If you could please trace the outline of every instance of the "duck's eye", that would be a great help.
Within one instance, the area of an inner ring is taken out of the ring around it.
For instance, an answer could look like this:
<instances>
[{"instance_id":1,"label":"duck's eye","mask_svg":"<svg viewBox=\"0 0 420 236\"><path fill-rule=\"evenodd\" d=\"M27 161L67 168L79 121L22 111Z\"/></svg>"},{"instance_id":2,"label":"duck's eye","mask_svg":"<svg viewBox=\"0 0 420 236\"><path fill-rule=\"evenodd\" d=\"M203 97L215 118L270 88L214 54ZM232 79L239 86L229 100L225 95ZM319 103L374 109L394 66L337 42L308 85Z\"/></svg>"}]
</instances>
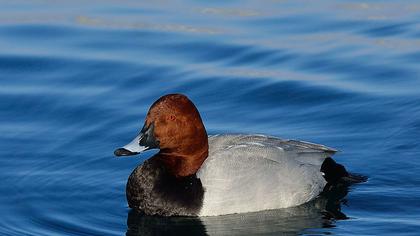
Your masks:
<instances>
[{"instance_id":1,"label":"duck's eye","mask_svg":"<svg viewBox=\"0 0 420 236\"><path fill-rule=\"evenodd\" d=\"M176 116L172 115L171 114L168 118L169 120L174 121L176 120Z\"/></svg>"}]
</instances>

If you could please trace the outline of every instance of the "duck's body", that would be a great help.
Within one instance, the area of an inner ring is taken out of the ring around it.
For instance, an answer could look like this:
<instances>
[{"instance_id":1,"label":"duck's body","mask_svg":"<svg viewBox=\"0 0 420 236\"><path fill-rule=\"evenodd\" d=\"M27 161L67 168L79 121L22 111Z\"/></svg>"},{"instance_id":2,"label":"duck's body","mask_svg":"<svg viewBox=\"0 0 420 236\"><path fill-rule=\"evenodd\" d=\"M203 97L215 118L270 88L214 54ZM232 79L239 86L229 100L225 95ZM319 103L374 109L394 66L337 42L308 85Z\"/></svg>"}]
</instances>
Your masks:
<instances>
[{"instance_id":1,"label":"duck's body","mask_svg":"<svg viewBox=\"0 0 420 236\"><path fill-rule=\"evenodd\" d=\"M133 171L127 183L127 197L130 207L145 212L150 215L190 215L209 216L257 211L289 207L299 205L316 198L323 189L327 183L320 170L324 160L334 154L336 150L320 145L292 140L285 140L274 137L259 135L215 135L209 137L209 155L196 174L179 178L174 177L168 173L158 159L154 158L147 160Z\"/></svg>"},{"instance_id":2,"label":"duck's body","mask_svg":"<svg viewBox=\"0 0 420 236\"><path fill-rule=\"evenodd\" d=\"M160 147L160 152L136 168L129 177L127 184L127 199L130 207L150 215L173 216L171 215L210 216L257 211L295 206L309 201L317 197L328 183L332 184L348 174L344 167L335 163L330 157L337 151L325 146L301 141L287 140L261 135L217 135L208 137L195 106L184 95L168 95L159 99L150 109L142 132L133 142L123 148L116 150L115 154L119 156L136 154L150 147ZM168 125L168 121L177 121L172 125ZM147 144L146 148L138 148L143 145ZM188 114L182 114L186 109ZM186 118L180 116L191 116Z\"/></svg>"},{"instance_id":3,"label":"duck's body","mask_svg":"<svg viewBox=\"0 0 420 236\"><path fill-rule=\"evenodd\" d=\"M197 177L200 178L205 191L202 208L199 215L217 215L248 212L289 207L299 205L309 201L317 197L327 183L322 175L321 166L325 159L334 154L336 150L319 145L290 140L283 140L278 138L260 135L221 135L209 137L209 156L197 173Z\"/></svg>"}]
</instances>

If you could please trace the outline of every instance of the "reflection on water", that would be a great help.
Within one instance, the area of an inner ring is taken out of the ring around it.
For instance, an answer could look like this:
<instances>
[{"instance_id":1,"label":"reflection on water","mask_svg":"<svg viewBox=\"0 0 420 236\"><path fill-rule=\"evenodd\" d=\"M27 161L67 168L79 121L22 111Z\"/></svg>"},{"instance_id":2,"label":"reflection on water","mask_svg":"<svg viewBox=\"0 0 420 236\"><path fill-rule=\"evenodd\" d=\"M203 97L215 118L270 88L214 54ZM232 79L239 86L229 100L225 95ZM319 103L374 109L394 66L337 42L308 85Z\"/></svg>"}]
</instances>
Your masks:
<instances>
[{"instance_id":1,"label":"reflection on water","mask_svg":"<svg viewBox=\"0 0 420 236\"><path fill-rule=\"evenodd\" d=\"M334 227L335 220L343 220L348 218L341 210L341 204L346 203L345 198L348 192L348 186L337 186L325 192L317 199L300 206L289 208L264 211L241 214L236 214L208 217L166 217L148 216L140 214L133 210L129 210L127 218L127 235L133 236L136 235L233 235L275 234L278 235L294 235L308 229Z\"/></svg>"},{"instance_id":2,"label":"reflection on water","mask_svg":"<svg viewBox=\"0 0 420 236\"><path fill-rule=\"evenodd\" d=\"M193 217L162 217L148 216L140 214L133 210L129 210L127 217L127 231L126 235L132 236L143 235L206 235L205 227L203 223L199 218Z\"/></svg>"}]
</instances>

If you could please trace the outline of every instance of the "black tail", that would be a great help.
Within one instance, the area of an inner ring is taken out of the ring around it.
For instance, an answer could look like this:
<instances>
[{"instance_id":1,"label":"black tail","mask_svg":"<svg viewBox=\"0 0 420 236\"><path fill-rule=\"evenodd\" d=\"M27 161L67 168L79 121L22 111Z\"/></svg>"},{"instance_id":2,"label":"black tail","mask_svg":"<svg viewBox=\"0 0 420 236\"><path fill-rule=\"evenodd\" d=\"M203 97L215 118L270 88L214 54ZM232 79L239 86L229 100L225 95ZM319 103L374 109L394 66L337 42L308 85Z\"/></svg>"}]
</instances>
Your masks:
<instances>
[{"instance_id":1,"label":"black tail","mask_svg":"<svg viewBox=\"0 0 420 236\"><path fill-rule=\"evenodd\" d=\"M344 166L335 162L332 158L329 157L324 160L320 170L323 174L325 179L328 183L329 186L334 185L340 184L344 184L351 185L349 184L359 183L367 181L367 177L361 175L348 173Z\"/></svg>"},{"instance_id":2,"label":"black tail","mask_svg":"<svg viewBox=\"0 0 420 236\"><path fill-rule=\"evenodd\" d=\"M350 185L367 181L367 177L357 174L349 173L343 165L337 163L330 157L325 159L321 167L321 171L327 183L325 186L321 195L327 199L327 202L324 215L328 219L347 219L347 216L341 212L341 203L346 203L345 197L347 196L350 186Z\"/></svg>"},{"instance_id":3,"label":"black tail","mask_svg":"<svg viewBox=\"0 0 420 236\"><path fill-rule=\"evenodd\" d=\"M342 178L343 181L349 184L353 184L365 182L368 180L368 177L360 174L353 173L349 173L349 175L345 177Z\"/></svg>"}]
</instances>

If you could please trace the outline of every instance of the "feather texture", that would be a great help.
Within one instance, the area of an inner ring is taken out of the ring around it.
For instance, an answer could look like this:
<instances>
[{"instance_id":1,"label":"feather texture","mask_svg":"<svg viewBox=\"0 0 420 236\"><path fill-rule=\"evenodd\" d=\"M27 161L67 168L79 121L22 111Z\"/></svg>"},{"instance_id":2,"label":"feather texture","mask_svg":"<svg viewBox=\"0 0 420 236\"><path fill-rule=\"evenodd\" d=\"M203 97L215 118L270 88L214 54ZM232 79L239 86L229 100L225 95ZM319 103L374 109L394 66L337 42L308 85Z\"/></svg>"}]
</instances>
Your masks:
<instances>
[{"instance_id":1,"label":"feather texture","mask_svg":"<svg viewBox=\"0 0 420 236\"><path fill-rule=\"evenodd\" d=\"M289 207L299 205L316 198L323 189L326 183L320 171L321 166L324 160L334 154L336 150L322 145L261 135L218 135L209 137L209 156L196 174L201 180L205 193L200 215L205 216L239 213Z\"/></svg>"}]
</instances>

